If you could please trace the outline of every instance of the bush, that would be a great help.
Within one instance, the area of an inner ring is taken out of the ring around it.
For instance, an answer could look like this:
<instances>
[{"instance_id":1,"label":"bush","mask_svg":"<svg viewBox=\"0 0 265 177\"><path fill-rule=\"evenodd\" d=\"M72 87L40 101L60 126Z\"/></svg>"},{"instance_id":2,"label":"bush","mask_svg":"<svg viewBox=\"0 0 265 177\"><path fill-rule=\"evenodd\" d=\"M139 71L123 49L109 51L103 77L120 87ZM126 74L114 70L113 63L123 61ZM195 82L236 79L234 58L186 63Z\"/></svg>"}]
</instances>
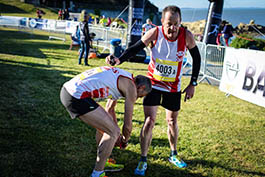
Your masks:
<instances>
[{"instance_id":1,"label":"bush","mask_svg":"<svg viewBox=\"0 0 265 177\"><path fill-rule=\"evenodd\" d=\"M254 38L247 35L239 35L241 36L237 36L236 39L233 40L230 46L236 48L241 48L252 49L265 51L265 40L259 39Z\"/></svg>"}]
</instances>

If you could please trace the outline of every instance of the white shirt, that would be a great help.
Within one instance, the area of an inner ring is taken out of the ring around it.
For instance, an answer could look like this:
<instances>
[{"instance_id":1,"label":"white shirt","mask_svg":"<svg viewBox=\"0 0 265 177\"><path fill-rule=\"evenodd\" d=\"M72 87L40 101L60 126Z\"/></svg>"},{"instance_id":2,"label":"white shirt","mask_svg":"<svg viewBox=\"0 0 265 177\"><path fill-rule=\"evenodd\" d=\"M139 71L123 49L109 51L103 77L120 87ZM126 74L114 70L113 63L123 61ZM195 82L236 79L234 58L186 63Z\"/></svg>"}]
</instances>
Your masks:
<instances>
[{"instance_id":1,"label":"white shirt","mask_svg":"<svg viewBox=\"0 0 265 177\"><path fill-rule=\"evenodd\" d=\"M64 84L64 86L69 93L69 94L78 99L89 98L94 98L98 100L106 98L110 98L114 100L124 97L120 91L119 89L118 80L121 77L126 77L133 80L133 75L130 73L124 70L117 68L105 66L103 67L99 67L92 69L86 71L76 76L69 81Z\"/></svg>"}]
</instances>

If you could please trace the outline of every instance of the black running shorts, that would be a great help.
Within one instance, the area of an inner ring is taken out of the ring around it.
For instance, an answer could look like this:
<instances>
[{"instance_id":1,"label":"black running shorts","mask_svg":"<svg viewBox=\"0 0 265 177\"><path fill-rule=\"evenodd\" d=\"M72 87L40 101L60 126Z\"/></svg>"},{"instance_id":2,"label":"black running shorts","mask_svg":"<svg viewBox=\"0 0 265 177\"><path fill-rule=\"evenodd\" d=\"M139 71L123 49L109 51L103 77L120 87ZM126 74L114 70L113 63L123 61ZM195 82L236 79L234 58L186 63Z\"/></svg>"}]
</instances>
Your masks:
<instances>
[{"instance_id":1,"label":"black running shorts","mask_svg":"<svg viewBox=\"0 0 265 177\"><path fill-rule=\"evenodd\" d=\"M63 104L70 115L72 119L73 119L80 116L92 111L96 109L99 105L92 99L91 98L79 99L74 98L72 95L71 96L63 86L60 93L60 97L62 104Z\"/></svg>"},{"instance_id":2,"label":"black running shorts","mask_svg":"<svg viewBox=\"0 0 265 177\"><path fill-rule=\"evenodd\" d=\"M152 89L152 90L148 95L144 97L143 104L145 106L155 106L160 105L167 109L171 111L178 111L180 110L181 100L181 92L169 92L161 91L156 89ZM161 99L162 97L162 101Z\"/></svg>"}]
</instances>

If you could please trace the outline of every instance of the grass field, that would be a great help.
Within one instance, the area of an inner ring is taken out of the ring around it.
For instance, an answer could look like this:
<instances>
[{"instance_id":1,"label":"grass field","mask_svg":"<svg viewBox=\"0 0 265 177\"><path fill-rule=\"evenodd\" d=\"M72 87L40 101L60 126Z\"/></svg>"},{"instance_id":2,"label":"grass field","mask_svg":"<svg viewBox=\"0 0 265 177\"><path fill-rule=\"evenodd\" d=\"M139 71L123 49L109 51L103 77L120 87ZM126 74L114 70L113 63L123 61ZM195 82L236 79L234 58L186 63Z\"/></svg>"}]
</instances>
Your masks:
<instances>
[{"instance_id":1,"label":"grass field","mask_svg":"<svg viewBox=\"0 0 265 177\"><path fill-rule=\"evenodd\" d=\"M61 103L59 99L59 94L62 84L77 74L87 69L98 66L105 65L104 59L94 59L89 60L90 67L77 64L77 50L68 51L70 40L65 43L54 40L48 40L48 34L43 32L25 32L14 29L0 28L0 78L1 82L0 87L0 175L4 177L10 176L15 177L67 177L71 176L82 177L89 176L93 169L96 155L95 130L78 120L71 120ZM190 176L265 176L265 109L231 96L227 98L224 93L220 92L217 87L201 83L196 89L196 94L194 98L186 103L182 102L182 109L179 116L179 136L178 149L179 153L188 164L188 169L179 169L172 166L167 160L170 151L166 132L167 128L164 116L165 112L161 107L158 111L158 117L153 133L153 140L149 151L147 176L153 177ZM120 172L106 174L111 177L125 177L132 176L140 155L139 135L144 119L142 105L142 100L138 100L135 106L133 121L133 131L129 146L124 150L114 149L113 154L117 162L125 164L125 169ZM125 63L119 67L136 74L146 74L147 64ZM123 100L119 100L116 110L120 127L123 121ZM184 77L182 88L186 85L190 78ZM105 102L99 103L104 106Z\"/></svg>"},{"instance_id":2,"label":"grass field","mask_svg":"<svg viewBox=\"0 0 265 177\"><path fill-rule=\"evenodd\" d=\"M56 10L43 7L44 6L37 7L31 4L25 3L20 2L20 0L0 0L0 7L1 11L0 11L2 16L13 16L26 17L37 18L36 12L37 8L41 9L42 10L47 14L43 15L43 18L48 19L56 19L58 18L58 14Z\"/></svg>"}]
</instances>

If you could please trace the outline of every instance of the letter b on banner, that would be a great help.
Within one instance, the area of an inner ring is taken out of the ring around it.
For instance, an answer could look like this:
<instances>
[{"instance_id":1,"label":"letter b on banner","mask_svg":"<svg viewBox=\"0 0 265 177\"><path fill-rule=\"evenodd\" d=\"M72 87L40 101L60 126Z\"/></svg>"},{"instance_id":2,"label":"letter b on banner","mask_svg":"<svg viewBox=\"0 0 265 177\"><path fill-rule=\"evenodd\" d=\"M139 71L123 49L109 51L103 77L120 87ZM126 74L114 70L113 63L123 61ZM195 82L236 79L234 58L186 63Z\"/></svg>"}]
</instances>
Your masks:
<instances>
[{"instance_id":1,"label":"letter b on banner","mask_svg":"<svg viewBox=\"0 0 265 177\"><path fill-rule=\"evenodd\" d=\"M253 78L256 72L256 68L255 65L249 65L246 69L244 81L243 88L241 89L247 90L251 90L254 84L254 80ZM250 83L247 82L250 81Z\"/></svg>"},{"instance_id":2,"label":"letter b on banner","mask_svg":"<svg viewBox=\"0 0 265 177\"><path fill-rule=\"evenodd\" d=\"M246 69L244 81L242 89L245 90L250 91L253 87L255 82L254 78L256 73L256 68L255 64L251 64L249 63ZM265 68L263 68L263 69L259 76L258 75L257 83L253 91L253 93L256 93L258 89L259 90L263 91L263 97L265 97ZM264 81L262 86L261 84L260 84L262 80Z\"/></svg>"}]
</instances>

